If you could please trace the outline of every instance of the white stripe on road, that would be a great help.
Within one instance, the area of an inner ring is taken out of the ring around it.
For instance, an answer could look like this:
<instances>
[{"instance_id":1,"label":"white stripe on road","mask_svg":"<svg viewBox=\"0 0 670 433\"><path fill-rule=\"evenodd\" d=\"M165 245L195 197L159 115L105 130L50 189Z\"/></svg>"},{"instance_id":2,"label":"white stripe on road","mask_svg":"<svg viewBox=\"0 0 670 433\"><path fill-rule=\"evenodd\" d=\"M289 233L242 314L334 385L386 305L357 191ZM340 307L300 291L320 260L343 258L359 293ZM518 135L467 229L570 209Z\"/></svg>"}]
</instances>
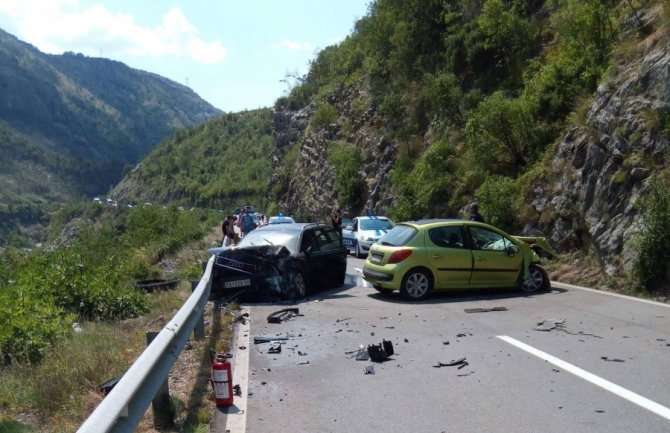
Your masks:
<instances>
[{"instance_id":1,"label":"white stripe on road","mask_svg":"<svg viewBox=\"0 0 670 433\"><path fill-rule=\"evenodd\" d=\"M644 397L582 369L533 347L508 336L498 336L498 338L514 346L550 363L614 394L650 411L670 421L670 409Z\"/></svg>"},{"instance_id":2,"label":"white stripe on road","mask_svg":"<svg viewBox=\"0 0 670 433\"><path fill-rule=\"evenodd\" d=\"M223 412L226 413L226 426L224 431L232 433L244 433L246 429L247 406L248 390L248 381L250 341L250 321L246 320L246 325L239 324L237 327L237 335L233 342L238 348L242 346L248 348L244 350L235 350L234 364L233 369L233 384L239 384L242 392L242 396L234 396L234 403L231 407L224 408ZM241 308L240 314L249 313L249 308Z\"/></svg>"},{"instance_id":3,"label":"white stripe on road","mask_svg":"<svg viewBox=\"0 0 670 433\"><path fill-rule=\"evenodd\" d=\"M670 304L654 301L646 299L629 296L616 293L579 286L558 282L552 281L551 283L552 287L580 290L599 294L606 295L628 300L641 302L652 305L670 308Z\"/></svg>"}]
</instances>

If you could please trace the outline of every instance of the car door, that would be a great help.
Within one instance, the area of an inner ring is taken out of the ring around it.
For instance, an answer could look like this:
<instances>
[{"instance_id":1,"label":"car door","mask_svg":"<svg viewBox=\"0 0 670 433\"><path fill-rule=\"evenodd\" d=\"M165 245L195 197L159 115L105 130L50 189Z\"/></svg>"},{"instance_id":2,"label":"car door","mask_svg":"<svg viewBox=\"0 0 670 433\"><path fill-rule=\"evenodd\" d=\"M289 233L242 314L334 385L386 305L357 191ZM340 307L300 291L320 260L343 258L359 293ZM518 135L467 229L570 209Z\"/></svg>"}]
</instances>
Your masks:
<instances>
[{"instance_id":1,"label":"car door","mask_svg":"<svg viewBox=\"0 0 670 433\"><path fill-rule=\"evenodd\" d=\"M473 257L466 241L466 233L463 225L446 225L429 229L425 245L428 260L436 278L435 287L444 289L453 288L464 288L469 286L472 272Z\"/></svg>"},{"instance_id":2,"label":"car door","mask_svg":"<svg viewBox=\"0 0 670 433\"><path fill-rule=\"evenodd\" d=\"M353 253L355 252L356 238L356 233L358 226L358 218L354 218L352 221L351 228L347 229L343 227L342 234L342 238L344 245L349 252Z\"/></svg>"},{"instance_id":3,"label":"car door","mask_svg":"<svg viewBox=\"0 0 670 433\"><path fill-rule=\"evenodd\" d=\"M473 269L470 282L471 287L512 287L516 285L523 260L523 255L519 253L511 255L507 253L507 247L514 244L510 239L498 232L477 226L468 226L473 258Z\"/></svg>"},{"instance_id":4,"label":"car door","mask_svg":"<svg viewBox=\"0 0 670 433\"><path fill-rule=\"evenodd\" d=\"M304 235L304 239L309 239L304 250L308 265L310 281L320 281L330 286L342 284L346 270L346 252L342 240L338 231L330 227L318 227L320 228L308 229Z\"/></svg>"}]
</instances>

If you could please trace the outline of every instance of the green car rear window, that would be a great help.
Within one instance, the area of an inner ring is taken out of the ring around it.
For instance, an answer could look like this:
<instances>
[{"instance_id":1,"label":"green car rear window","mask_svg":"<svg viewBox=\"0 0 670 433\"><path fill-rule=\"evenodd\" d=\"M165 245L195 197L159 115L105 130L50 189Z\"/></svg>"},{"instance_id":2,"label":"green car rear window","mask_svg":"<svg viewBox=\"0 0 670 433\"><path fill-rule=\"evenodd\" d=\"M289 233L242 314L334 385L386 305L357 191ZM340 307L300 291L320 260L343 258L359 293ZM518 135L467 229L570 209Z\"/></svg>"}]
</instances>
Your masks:
<instances>
[{"instance_id":1,"label":"green car rear window","mask_svg":"<svg viewBox=\"0 0 670 433\"><path fill-rule=\"evenodd\" d=\"M395 225L390 231L385 234L379 239L378 243L382 245L393 246L403 246L407 244L418 232L415 228L409 226L401 225Z\"/></svg>"}]
</instances>

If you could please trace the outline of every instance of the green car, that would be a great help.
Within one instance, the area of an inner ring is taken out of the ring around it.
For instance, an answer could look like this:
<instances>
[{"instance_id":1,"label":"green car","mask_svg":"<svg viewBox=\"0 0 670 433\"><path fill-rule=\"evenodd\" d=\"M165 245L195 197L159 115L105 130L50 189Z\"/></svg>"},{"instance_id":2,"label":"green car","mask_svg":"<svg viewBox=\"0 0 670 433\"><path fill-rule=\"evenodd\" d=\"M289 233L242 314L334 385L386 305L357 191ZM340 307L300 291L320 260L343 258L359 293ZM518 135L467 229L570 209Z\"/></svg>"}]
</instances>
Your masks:
<instances>
[{"instance_id":1,"label":"green car","mask_svg":"<svg viewBox=\"0 0 670 433\"><path fill-rule=\"evenodd\" d=\"M556 254L544 237L514 237L488 224L465 220L431 219L399 223L373 244L364 265L363 276L378 292L387 293L397 290L411 300L423 300L431 291L471 288L498 288L517 287L527 292L550 290L550 282L546 271L539 265L540 255L553 258Z\"/></svg>"}]
</instances>

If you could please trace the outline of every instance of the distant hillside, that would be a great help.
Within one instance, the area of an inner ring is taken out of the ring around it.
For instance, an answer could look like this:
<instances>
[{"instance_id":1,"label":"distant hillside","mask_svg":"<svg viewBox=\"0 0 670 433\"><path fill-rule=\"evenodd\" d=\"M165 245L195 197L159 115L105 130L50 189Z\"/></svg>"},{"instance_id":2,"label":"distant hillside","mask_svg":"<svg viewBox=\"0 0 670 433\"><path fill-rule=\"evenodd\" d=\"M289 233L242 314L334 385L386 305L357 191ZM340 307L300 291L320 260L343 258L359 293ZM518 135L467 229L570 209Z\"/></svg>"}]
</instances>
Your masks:
<instances>
[{"instance_id":1,"label":"distant hillside","mask_svg":"<svg viewBox=\"0 0 670 433\"><path fill-rule=\"evenodd\" d=\"M5 244L16 227L39 223L44 216L45 205L66 201L76 197L104 194L121 179L125 167L136 164L160 141L175 130L204 122L222 113L213 107L188 88L157 75L133 69L121 63L104 59L86 57L80 54L47 55L0 29L0 153L4 170L0 171L0 245ZM36 236L25 233L21 238Z\"/></svg>"},{"instance_id":2,"label":"distant hillside","mask_svg":"<svg viewBox=\"0 0 670 433\"><path fill-rule=\"evenodd\" d=\"M270 108L224 115L199 126L178 131L154 150L114 188L111 194L118 202L131 204L152 203L170 203L191 207L207 207L231 211L237 206L248 202L263 207L267 196L267 182L273 169L271 157L273 146L272 113Z\"/></svg>"}]
</instances>

